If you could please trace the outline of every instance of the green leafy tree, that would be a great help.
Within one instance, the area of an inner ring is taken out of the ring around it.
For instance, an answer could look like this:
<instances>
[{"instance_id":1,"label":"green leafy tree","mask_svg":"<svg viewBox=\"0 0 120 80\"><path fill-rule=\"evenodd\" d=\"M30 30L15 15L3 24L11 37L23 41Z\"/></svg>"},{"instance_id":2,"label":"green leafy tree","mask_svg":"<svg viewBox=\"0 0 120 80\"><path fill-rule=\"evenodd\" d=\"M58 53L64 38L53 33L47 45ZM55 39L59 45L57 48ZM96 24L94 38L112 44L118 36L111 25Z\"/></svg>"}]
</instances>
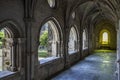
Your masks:
<instances>
[{"instance_id":1,"label":"green leafy tree","mask_svg":"<svg viewBox=\"0 0 120 80\"><path fill-rule=\"evenodd\" d=\"M40 45L43 46L47 46L48 38L48 31L46 31L48 30L44 31L40 37Z\"/></svg>"},{"instance_id":2,"label":"green leafy tree","mask_svg":"<svg viewBox=\"0 0 120 80\"><path fill-rule=\"evenodd\" d=\"M0 47L2 44L3 40L5 36L5 35L3 31L0 31Z\"/></svg>"}]
</instances>

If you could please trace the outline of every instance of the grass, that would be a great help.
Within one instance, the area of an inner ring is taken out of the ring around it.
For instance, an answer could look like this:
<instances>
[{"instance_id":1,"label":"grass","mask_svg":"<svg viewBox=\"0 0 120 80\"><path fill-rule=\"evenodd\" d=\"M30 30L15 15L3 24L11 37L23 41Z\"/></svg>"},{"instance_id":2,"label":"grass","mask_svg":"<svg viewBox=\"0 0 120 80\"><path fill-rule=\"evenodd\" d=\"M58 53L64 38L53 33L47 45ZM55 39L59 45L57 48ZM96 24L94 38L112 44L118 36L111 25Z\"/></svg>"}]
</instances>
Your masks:
<instances>
[{"instance_id":1,"label":"grass","mask_svg":"<svg viewBox=\"0 0 120 80\"><path fill-rule=\"evenodd\" d=\"M115 53L117 51L115 50L107 50L101 49L103 50L96 50L93 52L98 53L104 53L102 52L107 53Z\"/></svg>"},{"instance_id":2,"label":"grass","mask_svg":"<svg viewBox=\"0 0 120 80\"><path fill-rule=\"evenodd\" d=\"M39 50L38 53L38 57L48 57L48 54L46 50Z\"/></svg>"}]
</instances>

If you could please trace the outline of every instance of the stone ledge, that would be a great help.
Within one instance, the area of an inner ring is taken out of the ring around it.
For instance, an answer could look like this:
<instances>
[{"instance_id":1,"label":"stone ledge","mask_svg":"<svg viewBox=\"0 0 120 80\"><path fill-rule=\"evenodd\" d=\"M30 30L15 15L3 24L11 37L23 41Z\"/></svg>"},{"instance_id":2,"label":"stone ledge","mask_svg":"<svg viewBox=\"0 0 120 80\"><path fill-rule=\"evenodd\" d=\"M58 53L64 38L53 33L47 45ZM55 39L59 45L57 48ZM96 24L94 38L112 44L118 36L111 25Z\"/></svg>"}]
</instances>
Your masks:
<instances>
[{"instance_id":1,"label":"stone ledge","mask_svg":"<svg viewBox=\"0 0 120 80\"><path fill-rule=\"evenodd\" d=\"M14 75L16 72L6 71L0 71L0 79L6 77Z\"/></svg>"},{"instance_id":2,"label":"stone ledge","mask_svg":"<svg viewBox=\"0 0 120 80\"><path fill-rule=\"evenodd\" d=\"M70 55L73 54L78 53L78 51L70 51L69 53Z\"/></svg>"},{"instance_id":3,"label":"stone ledge","mask_svg":"<svg viewBox=\"0 0 120 80\"><path fill-rule=\"evenodd\" d=\"M43 64L48 63L52 61L60 58L61 57L50 57L43 59L39 60L40 64Z\"/></svg>"}]
</instances>

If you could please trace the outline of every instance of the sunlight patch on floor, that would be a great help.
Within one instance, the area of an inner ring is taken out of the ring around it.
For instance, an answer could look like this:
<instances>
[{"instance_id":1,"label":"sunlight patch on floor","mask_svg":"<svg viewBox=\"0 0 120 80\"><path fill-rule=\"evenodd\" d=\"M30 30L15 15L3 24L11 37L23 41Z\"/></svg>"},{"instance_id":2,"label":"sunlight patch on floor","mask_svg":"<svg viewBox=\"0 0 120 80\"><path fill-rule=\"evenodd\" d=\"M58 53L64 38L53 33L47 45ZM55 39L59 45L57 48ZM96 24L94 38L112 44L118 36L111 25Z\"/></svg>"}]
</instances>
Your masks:
<instances>
[{"instance_id":1,"label":"sunlight patch on floor","mask_svg":"<svg viewBox=\"0 0 120 80\"><path fill-rule=\"evenodd\" d=\"M103 49L99 50L95 50L94 53L116 53L116 50L106 50Z\"/></svg>"}]
</instances>

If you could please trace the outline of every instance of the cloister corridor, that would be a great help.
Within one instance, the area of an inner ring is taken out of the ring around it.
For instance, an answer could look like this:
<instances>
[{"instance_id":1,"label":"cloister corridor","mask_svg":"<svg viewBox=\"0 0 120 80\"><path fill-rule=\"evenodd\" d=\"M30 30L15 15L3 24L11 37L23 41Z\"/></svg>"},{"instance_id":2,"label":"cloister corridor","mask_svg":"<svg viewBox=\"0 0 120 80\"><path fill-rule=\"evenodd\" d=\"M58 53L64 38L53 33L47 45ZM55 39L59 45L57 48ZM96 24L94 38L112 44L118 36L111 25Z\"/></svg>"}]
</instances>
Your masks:
<instances>
[{"instance_id":1,"label":"cloister corridor","mask_svg":"<svg viewBox=\"0 0 120 80\"><path fill-rule=\"evenodd\" d=\"M79 62L73 66L69 69L63 72L56 76L57 77L52 78L52 80L116 80L115 69L116 71L116 66L115 62L116 58L116 53L115 51L111 51L105 50L106 51L102 50L99 50L101 51L97 51L91 55L87 57L83 60Z\"/></svg>"},{"instance_id":2,"label":"cloister corridor","mask_svg":"<svg viewBox=\"0 0 120 80\"><path fill-rule=\"evenodd\" d=\"M120 0L0 0L0 80L120 80Z\"/></svg>"}]
</instances>

